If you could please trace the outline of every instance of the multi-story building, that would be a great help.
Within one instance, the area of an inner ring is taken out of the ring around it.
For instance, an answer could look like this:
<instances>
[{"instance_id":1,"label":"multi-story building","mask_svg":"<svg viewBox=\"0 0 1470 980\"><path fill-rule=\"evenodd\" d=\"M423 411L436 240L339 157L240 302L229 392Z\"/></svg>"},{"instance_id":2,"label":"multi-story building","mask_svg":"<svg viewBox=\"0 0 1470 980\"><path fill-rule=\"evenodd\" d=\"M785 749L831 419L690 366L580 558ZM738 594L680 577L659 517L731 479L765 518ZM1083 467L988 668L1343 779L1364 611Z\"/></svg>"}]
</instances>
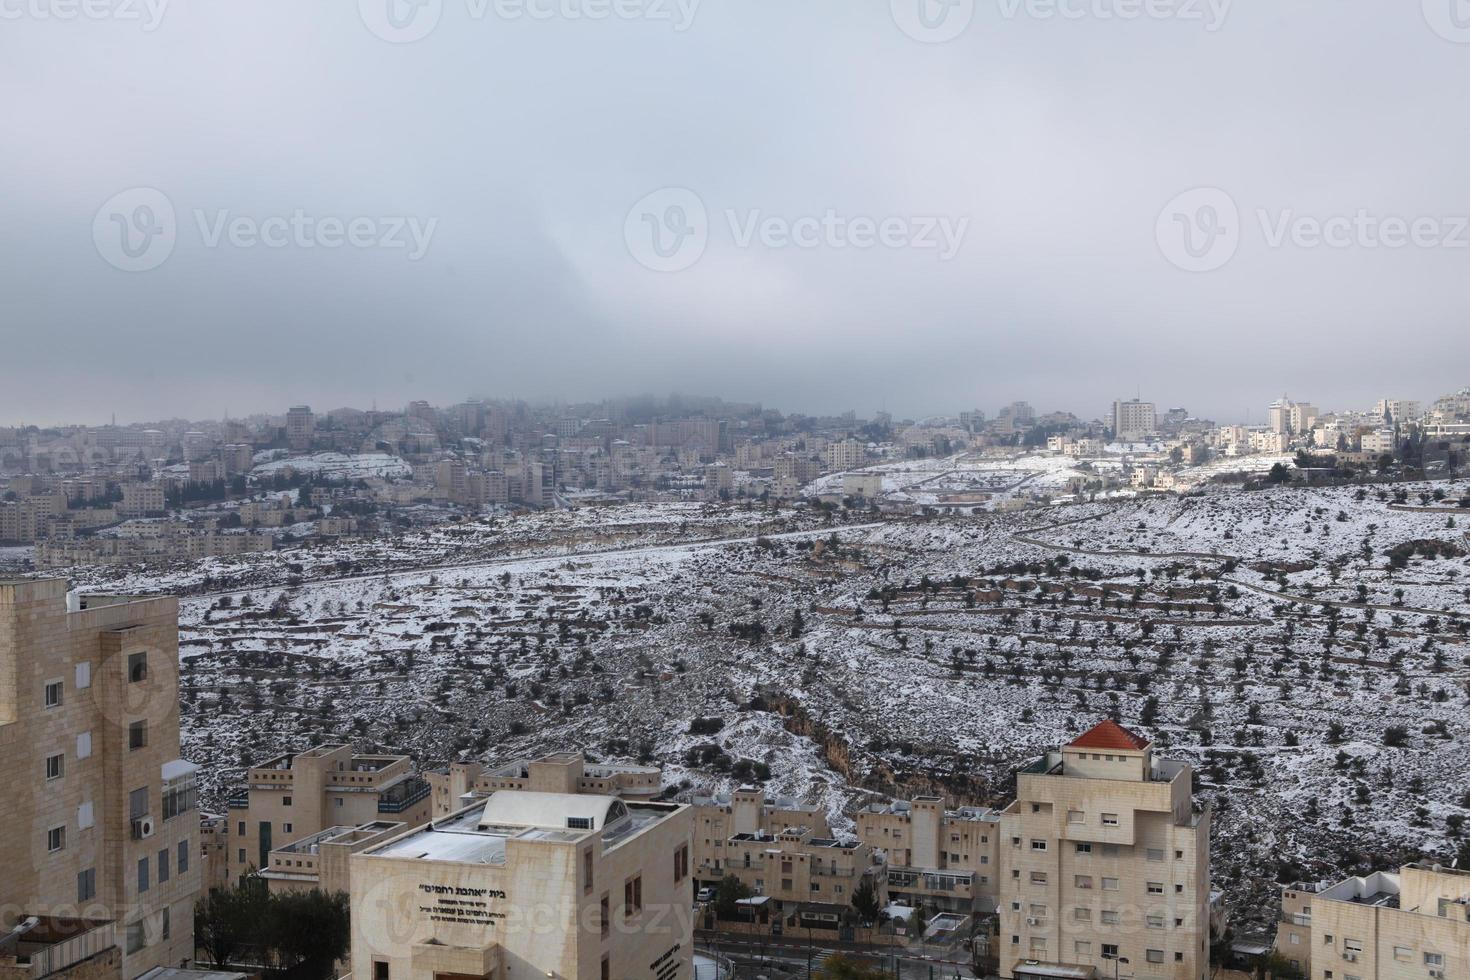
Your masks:
<instances>
[{"instance_id":1,"label":"multi-story building","mask_svg":"<svg viewBox=\"0 0 1470 980\"><path fill-rule=\"evenodd\" d=\"M1155 403L1134 399L1126 401L1118 400L1113 403L1111 421L1115 441L1120 442L1143 442L1153 437L1157 432L1157 412Z\"/></svg>"},{"instance_id":2,"label":"multi-story building","mask_svg":"<svg viewBox=\"0 0 1470 980\"><path fill-rule=\"evenodd\" d=\"M794 800L784 799L768 800L763 789L752 786L742 786L730 794L693 795L693 848L695 876L705 886L716 885L727 862L725 842L738 835L770 835L790 827L807 827L819 838L832 837L826 813L814 807L804 807Z\"/></svg>"},{"instance_id":3,"label":"multi-story building","mask_svg":"<svg viewBox=\"0 0 1470 980\"><path fill-rule=\"evenodd\" d=\"M122 499L118 507L119 515L125 517L143 517L163 513L166 507L164 489L161 483L146 482L129 482L122 485Z\"/></svg>"},{"instance_id":4,"label":"multi-story building","mask_svg":"<svg viewBox=\"0 0 1470 980\"><path fill-rule=\"evenodd\" d=\"M105 967L94 976L135 977L155 967L177 967L193 959L193 905L200 888L195 766L179 758L177 601L171 598L69 595L64 579L0 580L0 775L6 788L0 808L7 831L0 851L0 935L35 915L38 921L25 941L43 942L46 935L86 936ZM46 914L57 909L80 909L78 921L62 923Z\"/></svg>"},{"instance_id":5,"label":"multi-story building","mask_svg":"<svg viewBox=\"0 0 1470 980\"><path fill-rule=\"evenodd\" d=\"M883 856L889 899L912 907L925 906L947 911L994 912L997 893L1000 825L998 812L987 808L969 807L947 810L941 797L925 796L906 802L870 805L856 814L857 837Z\"/></svg>"},{"instance_id":6,"label":"multi-story building","mask_svg":"<svg viewBox=\"0 0 1470 980\"><path fill-rule=\"evenodd\" d=\"M626 801L616 796L501 790L432 823L350 856L353 976L358 980L509 980L531 976L586 980L690 980L693 974L692 943L691 811L687 805Z\"/></svg>"},{"instance_id":7,"label":"multi-story building","mask_svg":"<svg viewBox=\"0 0 1470 980\"><path fill-rule=\"evenodd\" d=\"M309 406L296 406L289 409L286 418L286 437L288 445L293 451L305 451L311 449L314 433L314 416Z\"/></svg>"},{"instance_id":8,"label":"multi-story building","mask_svg":"<svg viewBox=\"0 0 1470 980\"><path fill-rule=\"evenodd\" d=\"M1210 811L1195 807L1191 796L1192 770L1186 763L1155 758L1150 742L1109 720L1017 772L1017 799L1001 812L999 964L1003 978L1024 978L1111 975L1123 965L1136 980L1204 980L1209 974Z\"/></svg>"},{"instance_id":9,"label":"multi-story building","mask_svg":"<svg viewBox=\"0 0 1470 980\"><path fill-rule=\"evenodd\" d=\"M294 892L318 890L328 893L347 892L350 888L350 856L410 829L406 823L389 821L375 821L359 826L335 826L284 845L270 852L266 865L257 872L271 892Z\"/></svg>"},{"instance_id":10,"label":"multi-story building","mask_svg":"<svg viewBox=\"0 0 1470 980\"><path fill-rule=\"evenodd\" d=\"M827 448L827 468L832 471L838 472L858 468L864 464L866 456L866 448L864 444L855 439L846 439L830 444Z\"/></svg>"},{"instance_id":11,"label":"multi-story building","mask_svg":"<svg viewBox=\"0 0 1470 980\"><path fill-rule=\"evenodd\" d=\"M447 815L467 805L473 796L485 796L504 789L567 794L594 794L615 796L632 800L653 798L662 790L662 771L657 767L604 763L588 764L581 752L563 752L532 759L518 759L488 769L478 763L453 763L443 769L428 771L424 775L432 791L432 811L435 816Z\"/></svg>"},{"instance_id":12,"label":"multi-story building","mask_svg":"<svg viewBox=\"0 0 1470 980\"><path fill-rule=\"evenodd\" d=\"M1382 399L1375 404L1374 415L1386 423L1397 425L1416 420L1423 414L1420 402L1416 400L1400 399Z\"/></svg>"},{"instance_id":13,"label":"multi-story building","mask_svg":"<svg viewBox=\"0 0 1470 980\"><path fill-rule=\"evenodd\" d=\"M1281 905L1274 944L1274 949L1304 975L1310 976L1311 942L1311 906L1317 894L1331 883L1325 882L1299 882L1281 886Z\"/></svg>"},{"instance_id":14,"label":"multi-story building","mask_svg":"<svg viewBox=\"0 0 1470 980\"><path fill-rule=\"evenodd\" d=\"M836 929L850 908L854 892L865 879L871 882L881 902L886 891L880 867L875 865L871 848L857 840L818 835L812 827L796 825L776 831L737 832L725 839L715 868L702 868L697 877L707 886L717 885L724 877L736 877L753 895L765 897L774 904L775 914L802 927Z\"/></svg>"},{"instance_id":15,"label":"multi-story building","mask_svg":"<svg viewBox=\"0 0 1470 980\"><path fill-rule=\"evenodd\" d=\"M408 756L353 755L351 745L320 745L304 752L283 755L247 770L247 785L236 790L228 800L227 876L231 882L250 871L268 869L273 850L336 826L358 827L378 821L400 822L416 827L431 818L430 783L414 773Z\"/></svg>"},{"instance_id":16,"label":"multi-story building","mask_svg":"<svg viewBox=\"0 0 1470 980\"><path fill-rule=\"evenodd\" d=\"M1283 905L1274 949L1313 980L1440 980L1470 976L1470 871L1411 863L1396 873L1380 872L1332 884L1292 885L1283 889Z\"/></svg>"}]
</instances>

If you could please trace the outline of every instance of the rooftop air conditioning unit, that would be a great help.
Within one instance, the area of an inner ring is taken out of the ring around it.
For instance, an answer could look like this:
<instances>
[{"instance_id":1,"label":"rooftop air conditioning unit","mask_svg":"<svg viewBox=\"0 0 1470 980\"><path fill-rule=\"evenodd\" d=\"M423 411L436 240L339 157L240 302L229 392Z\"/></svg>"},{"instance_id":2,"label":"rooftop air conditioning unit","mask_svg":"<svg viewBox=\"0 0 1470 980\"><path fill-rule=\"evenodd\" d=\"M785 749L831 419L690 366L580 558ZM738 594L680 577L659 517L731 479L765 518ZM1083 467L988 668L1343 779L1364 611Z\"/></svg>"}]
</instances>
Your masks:
<instances>
[{"instance_id":1,"label":"rooftop air conditioning unit","mask_svg":"<svg viewBox=\"0 0 1470 980\"><path fill-rule=\"evenodd\" d=\"M151 838L155 832L155 826L154 819L150 816L146 815L132 819L132 834L134 839L144 839Z\"/></svg>"}]
</instances>

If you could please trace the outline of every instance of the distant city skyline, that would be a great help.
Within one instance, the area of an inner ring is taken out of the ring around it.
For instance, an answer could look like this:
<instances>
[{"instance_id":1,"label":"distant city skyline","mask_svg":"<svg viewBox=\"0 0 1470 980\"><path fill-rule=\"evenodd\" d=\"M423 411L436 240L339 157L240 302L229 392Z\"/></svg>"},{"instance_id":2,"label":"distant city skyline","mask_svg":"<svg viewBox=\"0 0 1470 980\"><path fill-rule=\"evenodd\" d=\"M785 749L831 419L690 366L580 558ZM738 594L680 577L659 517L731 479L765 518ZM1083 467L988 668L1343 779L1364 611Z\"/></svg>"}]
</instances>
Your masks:
<instances>
[{"instance_id":1,"label":"distant city skyline","mask_svg":"<svg viewBox=\"0 0 1470 980\"><path fill-rule=\"evenodd\" d=\"M262 416L284 416L293 405L309 405L318 416L339 409L390 412L403 412L410 403L422 400L439 409L473 400L524 403L535 408L593 406L602 403L652 398L661 402L678 395L690 399L716 399L730 405L757 404L786 415L834 417L853 410L859 419L871 419L884 410L895 419L923 420L939 417L952 417L977 409L989 417L1015 401L1028 401L1038 414L1068 411L1081 420L1110 422L1114 401L1138 397L1155 405L1160 416L1177 407L1188 410L1191 417L1225 424L1266 425L1270 404L1284 396L1310 402L1325 413L1370 412L1379 399L1398 398L1421 402L1427 408L1439 397L1466 389L1470 379L1439 389L1402 388L1378 390L1337 402L1318 391L1296 386L1262 395L1233 414L1201 411L1187 401L1175 401L1153 396L1147 389L1118 392L1097 403L1055 404L1021 392L1013 397L984 397L922 411L880 404L870 406L858 401L807 408L776 398L764 398L738 391L698 391L688 388L666 392L634 391L590 397L547 397L483 394L441 398L417 388L402 398L335 401L309 397L288 398L272 405L243 404L203 413L165 409L153 415L116 413L115 425L128 426L175 420L206 422ZM47 406L32 417L0 416L0 427L38 426L42 428L113 425L113 412L99 418L82 412L69 416L64 406L53 410Z\"/></svg>"}]
</instances>

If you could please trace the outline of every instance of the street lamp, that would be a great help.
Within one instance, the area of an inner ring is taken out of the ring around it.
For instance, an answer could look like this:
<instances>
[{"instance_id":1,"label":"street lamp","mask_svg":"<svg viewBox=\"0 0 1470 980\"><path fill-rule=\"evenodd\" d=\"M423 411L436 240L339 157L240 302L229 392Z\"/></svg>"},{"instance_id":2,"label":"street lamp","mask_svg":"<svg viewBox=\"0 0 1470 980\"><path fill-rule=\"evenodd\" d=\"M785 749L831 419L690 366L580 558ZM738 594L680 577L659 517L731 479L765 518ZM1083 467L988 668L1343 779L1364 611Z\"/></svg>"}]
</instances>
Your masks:
<instances>
[{"instance_id":1,"label":"street lamp","mask_svg":"<svg viewBox=\"0 0 1470 980\"><path fill-rule=\"evenodd\" d=\"M1117 957L1114 959L1115 965L1115 980L1119 980L1119 976L1120 964L1125 964L1130 962L1128 958L1124 957Z\"/></svg>"}]
</instances>

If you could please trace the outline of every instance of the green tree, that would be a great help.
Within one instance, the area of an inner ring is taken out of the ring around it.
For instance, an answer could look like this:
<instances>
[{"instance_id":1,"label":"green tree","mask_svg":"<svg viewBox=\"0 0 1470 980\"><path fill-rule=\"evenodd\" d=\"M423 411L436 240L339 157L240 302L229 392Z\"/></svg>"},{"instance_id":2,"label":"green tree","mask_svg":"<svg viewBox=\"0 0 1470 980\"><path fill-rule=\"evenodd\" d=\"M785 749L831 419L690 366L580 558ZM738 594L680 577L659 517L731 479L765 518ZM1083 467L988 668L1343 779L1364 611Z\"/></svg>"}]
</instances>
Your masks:
<instances>
[{"instance_id":1,"label":"green tree","mask_svg":"<svg viewBox=\"0 0 1470 980\"><path fill-rule=\"evenodd\" d=\"M715 903L716 912L721 919L732 919L737 917L739 910L738 903L747 898L751 897L751 890L736 876L727 872L720 882L716 890Z\"/></svg>"},{"instance_id":2,"label":"green tree","mask_svg":"<svg viewBox=\"0 0 1470 980\"><path fill-rule=\"evenodd\" d=\"M851 903L854 909L863 921L869 923L876 921L880 907L877 891L870 876L865 876L854 891L852 896Z\"/></svg>"}]
</instances>

